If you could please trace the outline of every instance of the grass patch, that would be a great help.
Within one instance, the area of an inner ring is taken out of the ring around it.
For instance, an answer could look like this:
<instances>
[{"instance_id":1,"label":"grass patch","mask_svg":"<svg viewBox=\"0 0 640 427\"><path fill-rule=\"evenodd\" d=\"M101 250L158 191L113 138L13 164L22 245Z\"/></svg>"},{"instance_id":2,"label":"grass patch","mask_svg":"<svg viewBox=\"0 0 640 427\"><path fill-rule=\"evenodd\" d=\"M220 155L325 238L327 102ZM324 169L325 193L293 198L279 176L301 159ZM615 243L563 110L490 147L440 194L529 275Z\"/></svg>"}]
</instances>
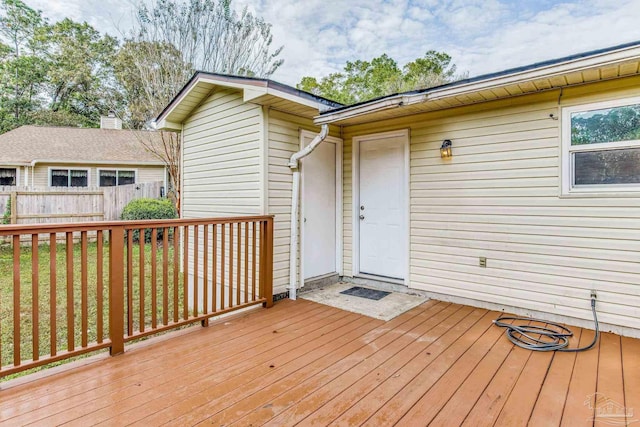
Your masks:
<instances>
[{"instance_id":1,"label":"grass patch","mask_svg":"<svg viewBox=\"0 0 640 427\"><path fill-rule=\"evenodd\" d=\"M55 295L56 346L58 352L67 350L69 330L67 326L67 263L66 244L56 244L55 258L56 272L55 284L52 288L50 270L51 251L48 244L38 245L38 297L36 302L39 314L38 331L40 357L51 353L51 300ZM73 325L76 350L81 347L82 331L82 303L81 280L84 268L87 276L87 336L89 344L98 340L98 318L98 246L96 242L90 242L87 247L87 262L83 266L80 242L73 245ZM151 306L152 283L152 247L150 243L144 245L144 288L145 302L144 307L140 308L140 267L139 263L140 247L136 243L132 249L133 293L133 331L139 330L139 309L144 310L145 329L150 329L153 310L156 314L158 323L162 324L163 278L162 245L157 246L156 263L157 284L156 291L157 304L155 308ZM10 244L2 244L0 248L0 323L1 365L5 366L13 364L15 342L13 312L13 250ZM32 249L30 245L20 247L20 279L19 320L21 359L25 361L31 360L33 355L33 342ZM109 249L105 241L102 257L103 301L103 340L109 337L109 309ZM182 274L178 285L179 301L178 307L173 307L173 271L180 266L173 266L173 246L169 245L169 278L168 291L169 309L168 314L170 322L175 308L182 314ZM125 299L126 295L126 270L125 266ZM125 328L126 324L126 305L125 301ZM124 261L126 267L126 252Z\"/></svg>"}]
</instances>

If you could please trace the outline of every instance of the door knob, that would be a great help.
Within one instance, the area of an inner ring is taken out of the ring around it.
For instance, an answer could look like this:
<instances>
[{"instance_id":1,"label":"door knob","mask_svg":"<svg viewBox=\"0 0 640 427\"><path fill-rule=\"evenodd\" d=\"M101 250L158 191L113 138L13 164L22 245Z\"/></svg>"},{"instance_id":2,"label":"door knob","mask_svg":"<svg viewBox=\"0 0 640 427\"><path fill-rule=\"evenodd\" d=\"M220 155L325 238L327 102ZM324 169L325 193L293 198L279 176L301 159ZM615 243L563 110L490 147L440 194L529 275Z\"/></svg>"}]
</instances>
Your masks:
<instances>
[{"instance_id":1,"label":"door knob","mask_svg":"<svg viewBox=\"0 0 640 427\"><path fill-rule=\"evenodd\" d=\"M364 210L365 209L364 205L361 205L360 208L360 210Z\"/></svg>"},{"instance_id":2,"label":"door knob","mask_svg":"<svg viewBox=\"0 0 640 427\"><path fill-rule=\"evenodd\" d=\"M365 216L363 215L361 215L359 216L360 220L364 220L365 218Z\"/></svg>"}]
</instances>

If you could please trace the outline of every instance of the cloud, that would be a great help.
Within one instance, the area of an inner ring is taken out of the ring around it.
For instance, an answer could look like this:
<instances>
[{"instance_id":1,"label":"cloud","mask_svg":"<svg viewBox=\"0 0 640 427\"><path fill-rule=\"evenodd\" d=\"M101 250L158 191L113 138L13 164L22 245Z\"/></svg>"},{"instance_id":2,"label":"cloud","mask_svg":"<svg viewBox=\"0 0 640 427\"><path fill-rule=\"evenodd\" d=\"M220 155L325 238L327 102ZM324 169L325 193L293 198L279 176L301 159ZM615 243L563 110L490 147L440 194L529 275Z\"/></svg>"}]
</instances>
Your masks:
<instances>
[{"instance_id":1,"label":"cloud","mask_svg":"<svg viewBox=\"0 0 640 427\"><path fill-rule=\"evenodd\" d=\"M640 39L640 27L637 22L640 12L640 0L547 0L525 1L487 0L234 0L232 4L238 9L245 7L272 24L273 48L285 45L281 56L285 62L272 78L294 86L305 75L320 77L341 70L347 60L368 59L387 53L401 65L423 55L431 49L449 53L460 71L468 71L472 76ZM44 14L54 20L68 16L75 20L85 20L99 29L118 36L117 29L126 29L131 21L132 0L27 0L29 5L43 10Z\"/></svg>"},{"instance_id":2,"label":"cloud","mask_svg":"<svg viewBox=\"0 0 640 427\"><path fill-rule=\"evenodd\" d=\"M86 22L101 31L106 32L114 36L120 36L121 31L125 31L131 27L133 7L133 3L126 0L26 0L26 3L31 7L42 11L44 16L48 18L51 22L59 21L65 18L69 18L75 21Z\"/></svg>"},{"instance_id":3,"label":"cloud","mask_svg":"<svg viewBox=\"0 0 640 427\"><path fill-rule=\"evenodd\" d=\"M635 17L640 16L640 3L634 0L612 2L599 0L576 3L559 3L547 9L539 11L526 20L511 20L495 30L480 37L468 46L459 50L461 55L455 58L460 67L472 70L474 75L561 57L600 48L604 48L640 39L640 28Z\"/></svg>"}]
</instances>

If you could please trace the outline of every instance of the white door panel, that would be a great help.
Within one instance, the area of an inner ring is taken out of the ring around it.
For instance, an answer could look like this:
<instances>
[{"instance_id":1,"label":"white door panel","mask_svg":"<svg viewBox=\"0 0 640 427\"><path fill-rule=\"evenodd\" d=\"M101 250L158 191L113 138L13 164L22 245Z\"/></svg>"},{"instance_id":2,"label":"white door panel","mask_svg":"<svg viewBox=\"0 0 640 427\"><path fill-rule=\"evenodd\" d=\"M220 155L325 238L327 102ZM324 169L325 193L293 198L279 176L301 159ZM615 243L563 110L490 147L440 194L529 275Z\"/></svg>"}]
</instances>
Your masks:
<instances>
[{"instance_id":1,"label":"white door panel","mask_svg":"<svg viewBox=\"0 0 640 427\"><path fill-rule=\"evenodd\" d=\"M336 272L336 153L337 147L335 143L324 141L308 156L303 161L303 199L304 255L304 275L305 279ZM309 144L310 139L304 143Z\"/></svg>"},{"instance_id":2,"label":"white door panel","mask_svg":"<svg viewBox=\"0 0 640 427\"><path fill-rule=\"evenodd\" d=\"M400 137L382 139L364 140L360 141L360 196L359 216L360 236L360 272L370 274L402 279L405 273L405 251L404 247L405 237L405 192L404 188L405 176L405 140Z\"/></svg>"}]
</instances>

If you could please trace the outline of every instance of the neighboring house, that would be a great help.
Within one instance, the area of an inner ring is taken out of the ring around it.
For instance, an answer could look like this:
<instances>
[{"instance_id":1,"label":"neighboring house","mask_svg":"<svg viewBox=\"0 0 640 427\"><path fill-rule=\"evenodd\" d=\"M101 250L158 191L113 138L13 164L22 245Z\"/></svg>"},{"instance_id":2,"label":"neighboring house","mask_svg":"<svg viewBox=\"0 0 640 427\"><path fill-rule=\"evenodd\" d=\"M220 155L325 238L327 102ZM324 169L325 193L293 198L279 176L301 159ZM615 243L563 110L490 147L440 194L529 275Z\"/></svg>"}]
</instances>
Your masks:
<instances>
[{"instance_id":1,"label":"neighboring house","mask_svg":"<svg viewBox=\"0 0 640 427\"><path fill-rule=\"evenodd\" d=\"M325 100L267 80L197 73L156 120L163 129L183 130L183 217L190 218L216 215L275 214L274 292L292 291L303 283L334 274L353 281L377 280L425 292L438 299L530 315L591 327L590 290L597 290L599 318L603 329L640 337L640 42L633 43L473 78L433 88L386 97L343 108ZM302 161L300 227L291 226L293 175L288 159L328 127L329 137ZM300 231L301 244L294 245Z\"/></svg>"},{"instance_id":2,"label":"neighboring house","mask_svg":"<svg viewBox=\"0 0 640 427\"><path fill-rule=\"evenodd\" d=\"M23 126L0 135L0 186L21 186L37 188L52 187L98 187L161 181L166 183L166 169L164 163L144 147L132 130L121 130L121 121L114 117L104 117L101 121L101 129L40 126ZM158 143L159 139L153 132L143 132L144 137L153 143Z\"/></svg>"}]
</instances>

